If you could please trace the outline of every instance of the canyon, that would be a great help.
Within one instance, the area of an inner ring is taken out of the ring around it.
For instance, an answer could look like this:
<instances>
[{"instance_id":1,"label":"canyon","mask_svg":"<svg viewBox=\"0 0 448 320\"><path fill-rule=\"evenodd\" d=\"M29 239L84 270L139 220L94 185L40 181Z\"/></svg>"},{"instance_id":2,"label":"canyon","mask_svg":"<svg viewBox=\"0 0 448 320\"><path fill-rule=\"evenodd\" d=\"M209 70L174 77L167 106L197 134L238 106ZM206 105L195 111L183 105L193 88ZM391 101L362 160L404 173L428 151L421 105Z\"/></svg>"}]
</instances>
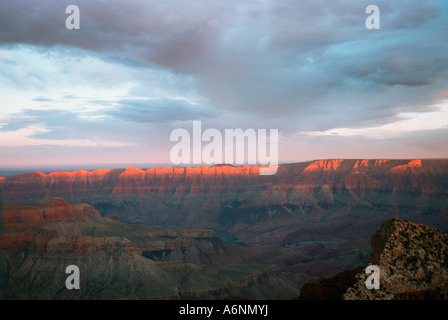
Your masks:
<instances>
[{"instance_id":1,"label":"canyon","mask_svg":"<svg viewBox=\"0 0 448 320\"><path fill-rule=\"evenodd\" d=\"M59 172L44 173L40 172L26 173L0 179L0 193L4 223L24 226L28 223L60 225L51 232L74 231L82 219L83 213L68 208L74 204L85 211L95 210L95 219L107 219L123 225L114 235L131 241L142 257L154 263L186 263L198 266L214 266L247 265L261 266L283 281L285 277L289 279L289 287L301 288L306 281L330 276L368 264L371 256L369 239L387 219L398 218L439 228L448 231L448 160L410 159L330 159L279 165L276 175L266 176L258 174L261 166L242 166L220 165L208 167L186 167L106 169L89 171ZM47 209L41 212L42 201L56 201L56 207L65 207L64 222L53 222L58 212ZM89 227L91 232L82 236L109 236L100 228ZM144 237L154 239L141 241L140 228L147 228ZM289 290L291 297L295 296L293 290Z\"/></svg>"},{"instance_id":2,"label":"canyon","mask_svg":"<svg viewBox=\"0 0 448 320\"><path fill-rule=\"evenodd\" d=\"M71 204L60 198L53 198L30 205L2 205L3 222L0 236L1 298L6 299L210 299L224 298L228 296L248 296L263 299L286 298L298 293L298 289L273 265L243 263L240 253L209 230L182 230L127 223L100 216L99 212L87 204ZM80 290L67 290L65 286L65 268L69 265L80 266ZM266 290L273 287L278 289L274 291Z\"/></svg>"}]
</instances>

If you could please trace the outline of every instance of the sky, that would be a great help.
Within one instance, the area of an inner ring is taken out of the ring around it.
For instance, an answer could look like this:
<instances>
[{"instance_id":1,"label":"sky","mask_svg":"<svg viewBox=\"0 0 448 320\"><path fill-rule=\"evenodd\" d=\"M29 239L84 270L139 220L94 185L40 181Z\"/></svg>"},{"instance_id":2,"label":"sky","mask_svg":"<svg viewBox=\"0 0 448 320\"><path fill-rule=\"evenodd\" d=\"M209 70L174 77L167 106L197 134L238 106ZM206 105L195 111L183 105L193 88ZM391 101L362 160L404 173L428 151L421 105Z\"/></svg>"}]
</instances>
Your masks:
<instances>
[{"instance_id":1,"label":"sky","mask_svg":"<svg viewBox=\"0 0 448 320\"><path fill-rule=\"evenodd\" d=\"M164 1L16 0L0 2L0 168L37 167L41 166L102 167L150 166L170 163L170 151L175 143L170 140L170 133L177 128L192 130L193 121L201 121L203 129L278 129L279 162L294 162L327 158L448 158L448 1L420 0L250 0ZM366 8L373 3L380 9L380 29L366 29ZM67 29L65 23L70 14L65 12L68 5L77 5L80 11L80 29Z\"/></svg>"}]
</instances>

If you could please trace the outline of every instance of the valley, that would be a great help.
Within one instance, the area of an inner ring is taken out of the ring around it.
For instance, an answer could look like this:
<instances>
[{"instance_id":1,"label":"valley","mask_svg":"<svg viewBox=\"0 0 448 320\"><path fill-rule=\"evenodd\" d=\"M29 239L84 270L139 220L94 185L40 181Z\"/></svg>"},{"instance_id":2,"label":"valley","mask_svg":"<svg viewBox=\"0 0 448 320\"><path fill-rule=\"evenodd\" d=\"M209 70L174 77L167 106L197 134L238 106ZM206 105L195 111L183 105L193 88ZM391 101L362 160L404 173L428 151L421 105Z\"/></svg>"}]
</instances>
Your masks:
<instances>
[{"instance_id":1,"label":"valley","mask_svg":"<svg viewBox=\"0 0 448 320\"><path fill-rule=\"evenodd\" d=\"M153 294L143 288L143 295L125 291L114 291L130 298L165 298L172 297L218 298L226 295L247 298L295 298L305 282L324 277L330 277L344 271L368 265L370 258L370 238L388 218L399 218L448 230L448 160L399 160L331 159L280 165L275 175L265 176L259 174L260 167L223 165L210 167L105 169L89 171L38 173L26 173L0 179L0 192L3 219L2 250L15 250L6 255L9 267L16 276L41 259L53 256L63 260L61 236L71 243L69 252L97 253L97 262L88 258L91 277L100 277L91 267L112 259L106 248L116 247L132 266L145 265L144 270L158 273L172 285L161 285L166 291ZM114 274L123 268L135 273L135 268L127 265L108 271ZM24 246L31 255L19 258ZM91 292L83 297L102 297ZM22 259L22 268L15 259ZM81 212L88 211L85 218Z\"/></svg>"}]
</instances>

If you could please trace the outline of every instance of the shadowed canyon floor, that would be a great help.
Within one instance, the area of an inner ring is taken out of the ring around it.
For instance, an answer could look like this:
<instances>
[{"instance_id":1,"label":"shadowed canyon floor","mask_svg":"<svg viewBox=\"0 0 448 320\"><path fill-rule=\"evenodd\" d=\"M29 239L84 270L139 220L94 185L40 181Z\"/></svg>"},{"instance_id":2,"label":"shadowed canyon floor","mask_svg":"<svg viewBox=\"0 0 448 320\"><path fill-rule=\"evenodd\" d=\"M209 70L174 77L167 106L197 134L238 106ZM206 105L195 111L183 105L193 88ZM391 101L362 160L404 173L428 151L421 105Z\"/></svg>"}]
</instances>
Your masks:
<instances>
[{"instance_id":1,"label":"shadowed canyon floor","mask_svg":"<svg viewBox=\"0 0 448 320\"><path fill-rule=\"evenodd\" d=\"M294 291L311 279L329 277L346 270L368 265L370 257L369 239L387 218L400 218L448 230L448 160L352 160L334 159L282 165L275 176L259 176L258 166L228 166L150 169L145 170L133 168L86 171L22 174L0 179L0 192L4 222L2 238L3 250L12 250L5 255L8 267L15 268L22 263L23 267L17 271L16 281L25 274L27 263L34 265L43 258L38 244L45 243L45 250L62 252L61 236L73 243L72 252L82 252L81 248L119 248L132 266L145 265L143 271L132 276L149 276L154 268L153 278L166 279L165 292L153 293L142 288L144 294L136 294L134 289L115 290L117 295L128 298L139 297L185 297L212 298L226 295L253 298L289 298L299 296ZM95 249L95 257L115 262L106 249ZM17 258L17 252L22 252L21 243L27 243L29 256ZM64 219L58 219L56 210L48 208L53 206L64 207ZM87 219L72 207L92 212ZM92 270L88 269L93 278L109 283ZM113 274L124 272L124 266L116 265ZM197 280L185 281L186 269L193 279L197 275ZM86 293L83 297L105 297L100 294ZM50 238L39 238L35 228L43 230L42 235ZM236 277L221 278L215 274L228 274ZM186 287L180 291L179 280ZM87 258L93 265L100 262ZM230 267L232 271L218 271ZM28 238L33 234L37 234L36 238Z\"/></svg>"}]
</instances>

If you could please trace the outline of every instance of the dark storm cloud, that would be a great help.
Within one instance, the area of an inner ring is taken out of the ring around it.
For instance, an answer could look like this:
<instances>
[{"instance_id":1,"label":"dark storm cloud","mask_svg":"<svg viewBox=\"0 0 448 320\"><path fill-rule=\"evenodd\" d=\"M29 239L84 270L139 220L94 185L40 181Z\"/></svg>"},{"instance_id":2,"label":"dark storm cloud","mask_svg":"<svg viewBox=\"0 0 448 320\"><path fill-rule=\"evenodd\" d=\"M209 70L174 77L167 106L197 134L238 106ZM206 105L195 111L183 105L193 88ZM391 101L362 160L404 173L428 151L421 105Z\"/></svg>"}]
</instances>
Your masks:
<instances>
[{"instance_id":1,"label":"dark storm cloud","mask_svg":"<svg viewBox=\"0 0 448 320\"><path fill-rule=\"evenodd\" d=\"M365 27L365 9L372 1L325 0L310 1L85 1L5 1L0 4L0 44L13 44L22 43L47 47L62 45L84 49L104 57L149 68L157 66L178 74L192 75L197 83L197 89L209 102L210 109L226 110L250 121L272 123L285 130L324 130L335 127L368 125L393 121L398 112L424 112L429 101L443 92L448 84L447 39L448 20L446 7L434 0L424 1L415 0L375 1L381 10L381 30L368 31ZM207 116L206 109L193 109L186 105L171 104L151 107L141 101L129 101L110 113L113 117L129 121L154 122L171 119L188 120L195 117ZM81 30L65 30L65 7L71 4L79 5L81 13Z\"/></svg>"}]
</instances>

